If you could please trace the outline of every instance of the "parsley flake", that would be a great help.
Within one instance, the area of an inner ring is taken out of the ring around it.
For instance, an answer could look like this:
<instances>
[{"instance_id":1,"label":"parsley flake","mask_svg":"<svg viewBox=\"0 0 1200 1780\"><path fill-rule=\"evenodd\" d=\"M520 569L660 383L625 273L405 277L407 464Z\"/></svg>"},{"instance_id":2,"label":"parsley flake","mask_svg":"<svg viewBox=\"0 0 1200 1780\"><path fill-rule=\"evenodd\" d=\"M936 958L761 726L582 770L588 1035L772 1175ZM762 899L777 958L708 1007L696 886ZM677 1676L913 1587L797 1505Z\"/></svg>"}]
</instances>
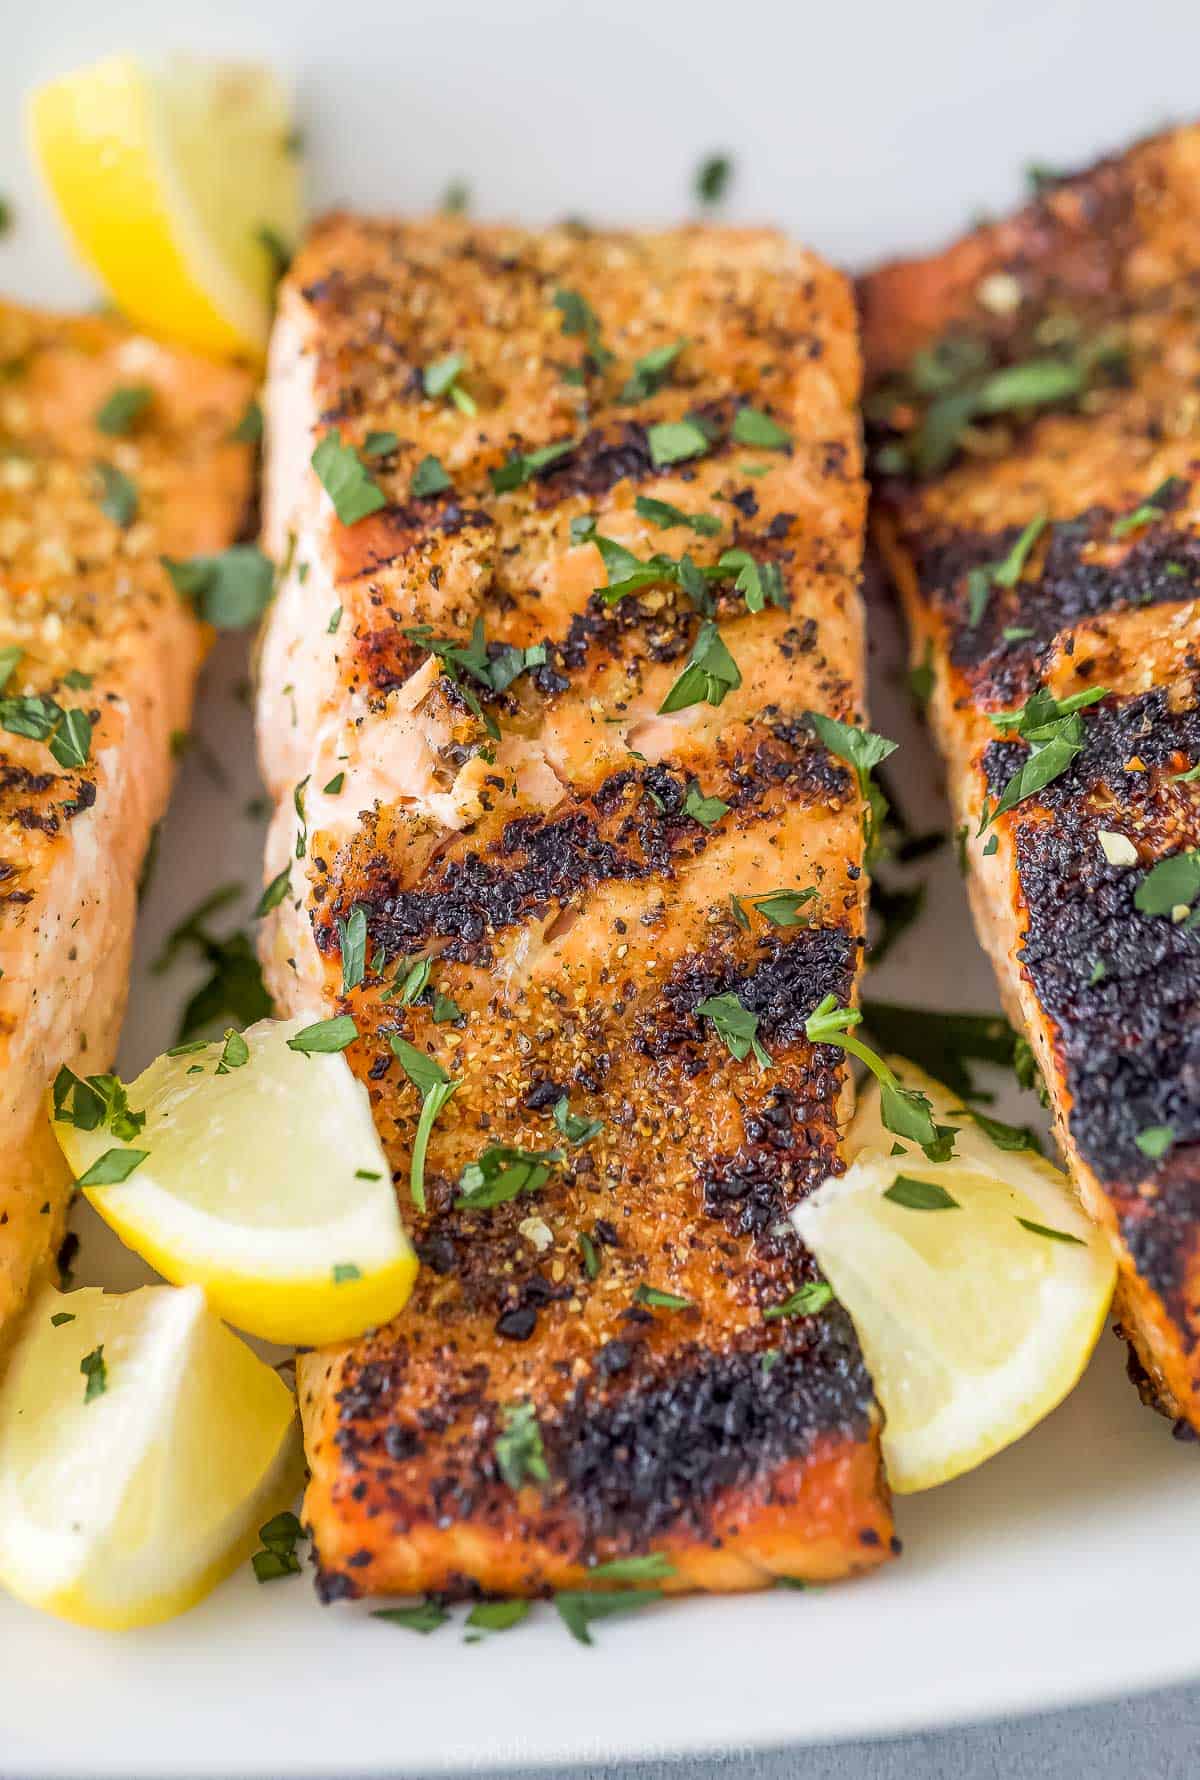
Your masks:
<instances>
[{"instance_id":1,"label":"parsley flake","mask_svg":"<svg viewBox=\"0 0 1200 1780\"><path fill-rule=\"evenodd\" d=\"M1072 1233L1052 1227L1018 1216L1016 1221L1027 1231L1040 1237L1080 1246L1087 1246L1084 1239Z\"/></svg>"},{"instance_id":2,"label":"parsley flake","mask_svg":"<svg viewBox=\"0 0 1200 1780\"><path fill-rule=\"evenodd\" d=\"M390 1047L408 1078L417 1088L422 1097L421 1110L411 1152L410 1169L410 1192L414 1204L422 1213L427 1208L424 1187L424 1168L429 1137L437 1117L461 1084L450 1077L436 1060L409 1043L396 1033L389 1039Z\"/></svg>"},{"instance_id":3,"label":"parsley flake","mask_svg":"<svg viewBox=\"0 0 1200 1780\"><path fill-rule=\"evenodd\" d=\"M895 1180L884 1192L883 1197L905 1208L922 1211L933 1211L960 1208L958 1201L940 1184L898 1173Z\"/></svg>"},{"instance_id":4,"label":"parsley flake","mask_svg":"<svg viewBox=\"0 0 1200 1780\"><path fill-rule=\"evenodd\" d=\"M571 1145L580 1146L592 1141L604 1128L604 1121L599 1119L588 1119L570 1112L568 1095L564 1094L553 1104L552 1115L556 1126Z\"/></svg>"},{"instance_id":5,"label":"parsley flake","mask_svg":"<svg viewBox=\"0 0 1200 1780\"><path fill-rule=\"evenodd\" d=\"M684 339L656 348L635 361L634 369L621 391L619 399L624 404L632 405L646 399L658 391L668 379L676 360L688 343Z\"/></svg>"},{"instance_id":6,"label":"parsley flake","mask_svg":"<svg viewBox=\"0 0 1200 1780\"><path fill-rule=\"evenodd\" d=\"M236 545L219 554L200 555L185 559L162 558L162 564L177 592L193 605L199 618L221 630L238 630L255 624L270 604L275 584L275 567L269 558L254 545Z\"/></svg>"},{"instance_id":7,"label":"parsley flake","mask_svg":"<svg viewBox=\"0 0 1200 1780\"><path fill-rule=\"evenodd\" d=\"M428 498L452 488L451 479L439 459L433 455L426 455L417 466L410 481L410 495L416 499Z\"/></svg>"},{"instance_id":8,"label":"parsley flake","mask_svg":"<svg viewBox=\"0 0 1200 1780\"><path fill-rule=\"evenodd\" d=\"M102 404L95 416L95 427L106 435L115 437L129 435L154 398L152 390L143 384L114 389Z\"/></svg>"},{"instance_id":9,"label":"parsley flake","mask_svg":"<svg viewBox=\"0 0 1200 1780\"><path fill-rule=\"evenodd\" d=\"M792 435L768 414L752 407L740 407L734 418L732 431L734 439L740 443L757 448L780 450L789 450L792 444Z\"/></svg>"},{"instance_id":10,"label":"parsley flake","mask_svg":"<svg viewBox=\"0 0 1200 1780\"><path fill-rule=\"evenodd\" d=\"M695 193L700 202L712 206L722 200L727 193L734 171L732 158L723 152L706 156L697 169L694 181Z\"/></svg>"},{"instance_id":11,"label":"parsley flake","mask_svg":"<svg viewBox=\"0 0 1200 1780\"><path fill-rule=\"evenodd\" d=\"M343 1051L358 1037L356 1023L350 1015L339 1015L308 1025L286 1040L288 1048L306 1055L332 1054Z\"/></svg>"},{"instance_id":12,"label":"parsley flake","mask_svg":"<svg viewBox=\"0 0 1200 1780\"><path fill-rule=\"evenodd\" d=\"M639 516L649 520L660 529L671 529L677 527L686 527L699 535L716 536L722 529L723 522L717 515L705 513L689 514L667 501L638 494L635 500L635 510ZM580 541L573 536L572 542Z\"/></svg>"},{"instance_id":13,"label":"parsley flake","mask_svg":"<svg viewBox=\"0 0 1200 1780\"><path fill-rule=\"evenodd\" d=\"M555 1608L571 1635L577 1642L590 1646L594 1643L589 1629L596 1620L638 1611L662 1598L662 1591L655 1589L633 1589L600 1592L584 1591L560 1591L554 1595Z\"/></svg>"},{"instance_id":14,"label":"parsley flake","mask_svg":"<svg viewBox=\"0 0 1200 1780\"><path fill-rule=\"evenodd\" d=\"M633 1300L635 1304L656 1308L675 1310L691 1308L693 1302L686 1297L659 1288L642 1281L633 1292Z\"/></svg>"},{"instance_id":15,"label":"parsley flake","mask_svg":"<svg viewBox=\"0 0 1200 1780\"><path fill-rule=\"evenodd\" d=\"M558 1150L539 1152L508 1145L490 1145L475 1162L465 1165L459 1178L460 1194L454 1203L456 1209L478 1210L489 1209L513 1199L521 1194L539 1191L549 1177L551 1167L562 1160L562 1152Z\"/></svg>"},{"instance_id":16,"label":"parsley flake","mask_svg":"<svg viewBox=\"0 0 1200 1780\"><path fill-rule=\"evenodd\" d=\"M763 1309L764 1320L770 1320L816 1314L825 1308L834 1298L833 1288L825 1280L817 1280L805 1284L780 1303Z\"/></svg>"},{"instance_id":17,"label":"parsley flake","mask_svg":"<svg viewBox=\"0 0 1200 1780\"><path fill-rule=\"evenodd\" d=\"M425 1635L437 1630L452 1617L441 1605L429 1598L414 1606L373 1610L370 1617Z\"/></svg>"},{"instance_id":18,"label":"parsley flake","mask_svg":"<svg viewBox=\"0 0 1200 1780\"><path fill-rule=\"evenodd\" d=\"M834 995L828 993L806 1019L804 1032L811 1043L832 1045L842 1048L867 1066L880 1085L882 1123L893 1135L918 1143L930 1160L947 1160L953 1153L954 1128L935 1124L929 1098L918 1090L904 1088L886 1063L864 1043L853 1035L853 1028L862 1022L862 1014L858 1009L838 1004Z\"/></svg>"},{"instance_id":19,"label":"parsley flake","mask_svg":"<svg viewBox=\"0 0 1200 1780\"><path fill-rule=\"evenodd\" d=\"M656 468L661 468L705 454L710 448L710 438L698 423L688 419L677 421L658 422L647 429L647 438L652 462Z\"/></svg>"},{"instance_id":20,"label":"parsley flake","mask_svg":"<svg viewBox=\"0 0 1200 1780\"><path fill-rule=\"evenodd\" d=\"M757 1037L759 1017L746 1008L735 993L728 992L705 999L696 1005L695 1013L711 1020L716 1033L736 1060L742 1062L752 1050L761 1070L771 1067L772 1059Z\"/></svg>"},{"instance_id":21,"label":"parsley flake","mask_svg":"<svg viewBox=\"0 0 1200 1780\"><path fill-rule=\"evenodd\" d=\"M355 524L387 505L386 496L369 474L352 446L343 443L339 431L334 429L323 438L311 454L311 465L334 506L338 521L347 526Z\"/></svg>"},{"instance_id":22,"label":"parsley flake","mask_svg":"<svg viewBox=\"0 0 1200 1780\"><path fill-rule=\"evenodd\" d=\"M126 529L132 525L137 516L139 508L139 497L137 487L129 477L117 468L103 461L96 461L95 470L101 485L100 507L102 512L119 527Z\"/></svg>"},{"instance_id":23,"label":"parsley flake","mask_svg":"<svg viewBox=\"0 0 1200 1780\"><path fill-rule=\"evenodd\" d=\"M105 1393L107 1388L107 1369L103 1356L104 1344L102 1343L81 1359L79 1370L86 1380L83 1400L86 1405Z\"/></svg>"},{"instance_id":24,"label":"parsley flake","mask_svg":"<svg viewBox=\"0 0 1200 1780\"><path fill-rule=\"evenodd\" d=\"M1152 1160L1160 1160L1171 1150L1177 1138L1174 1129L1171 1125L1148 1126L1136 1135L1134 1141L1141 1152Z\"/></svg>"},{"instance_id":25,"label":"parsley flake","mask_svg":"<svg viewBox=\"0 0 1200 1780\"><path fill-rule=\"evenodd\" d=\"M721 704L729 691L739 688L743 679L714 622L706 620L700 626L687 666L668 692L659 709L659 714L667 714L704 701L715 707Z\"/></svg>"},{"instance_id":26,"label":"parsley flake","mask_svg":"<svg viewBox=\"0 0 1200 1780\"><path fill-rule=\"evenodd\" d=\"M494 1443L494 1452L500 1475L509 1488L516 1491L526 1482L547 1483L550 1478L534 1404L526 1402L502 1407L503 1426Z\"/></svg>"}]
</instances>

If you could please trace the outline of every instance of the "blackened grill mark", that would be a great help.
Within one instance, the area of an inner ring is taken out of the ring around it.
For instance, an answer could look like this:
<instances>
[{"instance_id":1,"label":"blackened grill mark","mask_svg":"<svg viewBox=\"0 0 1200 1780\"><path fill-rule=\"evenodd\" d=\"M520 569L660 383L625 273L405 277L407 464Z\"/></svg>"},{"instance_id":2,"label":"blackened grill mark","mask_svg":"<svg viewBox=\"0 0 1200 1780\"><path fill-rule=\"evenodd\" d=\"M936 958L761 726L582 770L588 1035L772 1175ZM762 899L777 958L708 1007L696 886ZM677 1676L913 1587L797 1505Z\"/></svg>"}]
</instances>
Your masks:
<instances>
[{"instance_id":1,"label":"blackened grill mark","mask_svg":"<svg viewBox=\"0 0 1200 1780\"><path fill-rule=\"evenodd\" d=\"M704 1210L708 1216L721 1219L734 1235L754 1238L758 1256L797 1254L797 1243L787 1224L779 1226L789 1210L825 1179L842 1170L833 1112L840 1087L837 1069L814 1055L809 1064L788 1070L788 1086L773 1089L761 1107L743 1114L745 1140L734 1154L715 1157L704 1169L702 1187ZM817 1273L808 1259L794 1270L793 1287ZM771 1283L764 1273L757 1282L771 1303Z\"/></svg>"},{"instance_id":2,"label":"blackened grill mark","mask_svg":"<svg viewBox=\"0 0 1200 1780\"><path fill-rule=\"evenodd\" d=\"M623 420L612 426L591 430L567 453L551 462L535 474L538 505L545 508L579 494L595 499L607 493L621 481L642 482L665 473L653 463L646 425L634 420ZM713 442L703 457L709 459L727 454L733 442L729 434L734 405L731 397L705 403L693 410L695 418L709 430ZM671 466L671 474L689 475L691 463Z\"/></svg>"},{"instance_id":3,"label":"blackened grill mark","mask_svg":"<svg viewBox=\"0 0 1200 1780\"><path fill-rule=\"evenodd\" d=\"M1169 1303L1182 1329L1193 1321L1181 1293L1200 1215L1200 1094L1200 934L1162 917L1147 916L1136 909L1133 898L1145 872L1109 865L1097 838L1100 827L1152 834L1167 798L1160 776L1200 757L1200 708L1173 713L1158 689L1119 706L1102 706L1084 714L1086 747L1070 768L1038 796L1051 815L1015 819L1018 875L1028 923L1020 958L1052 1025L1070 1102L1069 1129L1082 1157L1111 1194L1138 1271ZM1176 1145L1157 1165L1138 1150L1137 1134L1156 1124L1172 1127ZM1010 743L988 750L989 780L994 793L1007 778L1019 751ZM1133 758L1145 769L1125 770ZM1104 974L1091 981L1098 962Z\"/></svg>"},{"instance_id":4,"label":"blackened grill mark","mask_svg":"<svg viewBox=\"0 0 1200 1780\"><path fill-rule=\"evenodd\" d=\"M694 1011L701 1001L725 993L735 993L745 1008L759 1017L758 1035L764 1044L794 1045L803 1040L805 1019L828 993L847 1001L853 984L858 943L845 927L835 926L795 928L786 939L771 936L759 942L758 960L749 967L715 952L678 961L664 985L660 1002L640 1022L636 1042L644 1054L658 1060L679 1051L695 1061L706 1042L705 1023ZM842 1053L822 1045L813 1054L824 1063L837 1063Z\"/></svg>"},{"instance_id":5,"label":"blackened grill mark","mask_svg":"<svg viewBox=\"0 0 1200 1780\"><path fill-rule=\"evenodd\" d=\"M1023 577L1012 591L993 586L979 622L969 625L967 580L971 570L1003 562L1024 529L1015 525L996 532L959 531L914 548L918 575L924 594L950 618L950 661L995 696L1011 697L1031 679L1039 653L1061 633L1101 614L1200 598L1200 538L1191 532L1173 531L1160 520L1147 525L1114 562L1103 562L1086 554L1091 547L1110 544L1117 514L1098 506L1052 528L1040 574ZM1178 486L1159 502L1165 513L1180 506L1189 486L1178 478ZM1031 636L1007 642L1004 629L1029 630Z\"/></svg>"},{"instance_id":6,"label":"blackened grill mark","mask_svg":"<svg viewBox=\"0 0 1200 1780\"><path fill-rule=\"evenodd\" d=\"M1145 772L1125 770L1132 759L1140 760L1146 768L1175 770L1180 756L1186 757L1188 766L1200 758L1200 704L1181 711L1172 711L1161 688L1118 704L1100 704L1082 713L1085 738L1083 750L1065 771L1038 794L1035 802L1059 813L1067 811L1099 786L1107 786L1132 803L1146 778ZM995 799L1027 756L1023 744L997 741L984 750L983 765L989 795Z\"/></svg>"},{"instance_id":7,"label":"blackened grill mark","mask_svg":"<svg viewBox=\"0 0 1200 1780\"><path fill-rule=\"evenodd\" d=\"M390 957L417 951L433 937L451 940L443 955L450 960L480 959L488 935L545 914L556 901L561 907L602 881L639 879L663 870L662 861L643 862L598 836L588 815L577 813L551 823L527 816L508 823L496 848L486 857L473 852L449 864L431 884L419 889L382 889L367 904L371 946L382 946ZM326 952L336 947L335 913L348 914L350 909L331 904L316 927L318 942Z\"/></svg>"},{"instance_id":8,"label":"blackened grill mark","mask_svg":"<svg viewBox=\"0 0 1200 1780\"><path fill-rule=\"evenodd\" d=\"M1017 833L1018 872L1029 924L1020 956L1042 1006L1054 1025L1058 1055L1071 1099L1070 1132L1085 1161L1110 1192L1140 1274L1167 1299L1178 1295L1200 1212L1200 1070L1200 935L1167 919L1140 914L1132 900L1144 873L1108 865L1097 839L1097 829L1114 818L1087 809L1062 807L1053 822L1028 822ZM1161 1124L1173 1128L1177 1146L1158 1167L1137 1148L1138 1132ZM1153 1180L1155 1197L1141 1198L1139 1184ZM1190 1321L1187 1305L1179 1304L1175 1314L1183 1327ZM1105 967L1100 982L1090 982L1096 961Z\"/></svg>"},{"instance_id":9,"label":"blackened grill mark","mask_svg":"<svg viewBox=\"0 0 1200 1780\"><path fill-rule=\"evenodd\" d=\"M716 1353L694 1344L657 1362L643 1347L615 1383L594 1375L579 1386L562 1417L542 1432L552 1474L565 1478L568 1503L592 1540L616 1539L633 1549L682 1525L701 1536L715 1533L714 1502L723 1492L743 1488L808 1455L824 1437L859 1442L868 1437L873 1413L873 1392L849 1319L839 1307L787 1328L780 1336L778 1360L764 1376L761 1349L738 1345Z\"/></svg>"}]
</instances>

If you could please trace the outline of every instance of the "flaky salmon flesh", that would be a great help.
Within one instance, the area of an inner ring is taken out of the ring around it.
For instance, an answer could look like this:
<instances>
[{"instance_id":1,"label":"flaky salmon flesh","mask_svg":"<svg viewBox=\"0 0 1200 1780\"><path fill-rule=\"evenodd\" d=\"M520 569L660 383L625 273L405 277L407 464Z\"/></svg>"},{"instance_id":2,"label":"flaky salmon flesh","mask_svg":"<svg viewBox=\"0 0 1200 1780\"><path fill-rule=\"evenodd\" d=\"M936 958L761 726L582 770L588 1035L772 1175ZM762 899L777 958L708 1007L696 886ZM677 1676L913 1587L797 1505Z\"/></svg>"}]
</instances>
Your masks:
<instances>
[{"instance_id":1,"label":"flaky salmon flesh","mask_svg":"<svg viewBox=\"0 0 1200 1780\"><path fill-rule=\"evenodd\" d=\"M620 1574L677 1589L736 1589L845 1575L885 1559L893 1541L872 1387L846 1314L784 1310L815 1269L788 1229L786 1210L840 1164L838 1129L848 1085L841 1051L806 1042L804 1019L826 995L852 999L864 940L863 810L850 770L818 741L807 711L860 720L864 695L859 575L865 509L856 420L860 368L851 296L842 277L772 233L696 230L645 236L332 217L317 228L281 292L268 386L267 549L289 564L262 645L258 735L276 810L265 877L291 876L262 939L267 982L282 1011L355 1018L349 1063L366 1084L423 1265L412 1301L395 1324L300 1361L300 1396L312 1476L306 1500L325 1598L425 1589L523 1594L580 1584L602 1560L652 1559Z\"/></svg>"},{"instance_id":2,"label":"flaky salmon flesh","mask_svg":"<svg viewBox=\"0 0 1200 1780\"><path fill-rule=\"evenodd\" d=\"M968 851L970 900L1011 1016L1029 1036L1048 1087L1059 1134L1086 1209L1109 1234L1119 1259L1118 1311L1144 1392L1200 1430L1200 901L1200 280L1200 128L1189 126L1147 141L1079 176L1052 181L1014 218L985 225L937 256L884 266L861 283L879 543L910 618L914 665L926 684Z\"/></svg>"},{"instance_id":3,"label":"flaky salmon flesh","mask_svg":"<svg viewBox=\"0 0 1200 1780\"><path fill-rule=\"evenodd\" d=\"M0 1343L34 1278L50 1269L61 1236L71 1183L46 1115L46 1092L61 1063L95 1075L111 1065L125 1000L138 877L152 827L164 810L171 772L171 736L187 732L193 685L204 648L203 629L168 580L158 558L216 551L228 544L245 515L250 488L250 449L230 438L252 393L246 374L165 349L106 319L53 317L0 303L0 967Z\"/></svg>"}]
</instances>

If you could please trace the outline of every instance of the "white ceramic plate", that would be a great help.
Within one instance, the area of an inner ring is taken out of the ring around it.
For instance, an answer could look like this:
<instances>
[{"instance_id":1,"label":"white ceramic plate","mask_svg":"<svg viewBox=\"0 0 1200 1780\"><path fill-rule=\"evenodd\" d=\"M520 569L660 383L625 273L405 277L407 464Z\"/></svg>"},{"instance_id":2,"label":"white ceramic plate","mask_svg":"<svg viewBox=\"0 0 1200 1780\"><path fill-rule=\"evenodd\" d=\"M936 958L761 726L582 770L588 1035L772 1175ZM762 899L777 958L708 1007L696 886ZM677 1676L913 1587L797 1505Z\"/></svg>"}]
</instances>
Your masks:
<instances>
[{"instance_id":1,"label":"white ceramic plate","mask_svg":"<svg viewBox=\"0 0 1200 1780\"><path fill-rule=\"evenodd\" d=\"M911 1728L1152 1686L1200 1673L1200 1631L1188 1581L1200 1552L1197 1456L1140 1406L1123 1379L1119 1345L1107 1334L1083 1386L1038 1432L970 1478L898 1507L905 1557L869 1581L821 1592L681 1603L599 1628L594 1650L573 1644L548 1609L511 1634L468 1648L450 1626L427 1639L371 1621L360 1608L320 1609L302 1581L258 1589L247 1572L179 1622L119 1639L71 1629L0 1599L0 1764L8 1775L358 1775L734 1749ZM29 82L118 47L267 54L298 78L316 198L399 210L433 203L453 175L470 180L479 210L541 219L568 212L621 219L674 218L689 204L691 168L706 150L730 148L739 169L730 215L776 220L846 262L937 240L979 206L1011 201L1024 160L1079 161L1195 104L1200 13L1176 0L984 0L809 8L802 0L605 0L605 4L413 0L213 0L188 16L139 0L42 0L6 31L0 70L0 189L15 202L18 228L0 247L0 289L43 301L87 301L26 166L17 119ZM144 969L164 931L216 883L258 879L259 832L242 811L254 789L248 716L234 695L245 653L227 642L207 673L198 725L228 782L220 785L198 751L186 763L146 910L123 1061L128 1074L171 1039L189 971L151 979ZM944 854L932 872L927 910L872 987L935 1006L993 1007L995 989L970 933L953 861ZM936 765L895 687L898 641L887 611L872 614L875 720L904 741L897 776L920 818L939 821ZM83 1224L82 1280L134 1284L138 1264Z\"/></svg>"}]
</instances>

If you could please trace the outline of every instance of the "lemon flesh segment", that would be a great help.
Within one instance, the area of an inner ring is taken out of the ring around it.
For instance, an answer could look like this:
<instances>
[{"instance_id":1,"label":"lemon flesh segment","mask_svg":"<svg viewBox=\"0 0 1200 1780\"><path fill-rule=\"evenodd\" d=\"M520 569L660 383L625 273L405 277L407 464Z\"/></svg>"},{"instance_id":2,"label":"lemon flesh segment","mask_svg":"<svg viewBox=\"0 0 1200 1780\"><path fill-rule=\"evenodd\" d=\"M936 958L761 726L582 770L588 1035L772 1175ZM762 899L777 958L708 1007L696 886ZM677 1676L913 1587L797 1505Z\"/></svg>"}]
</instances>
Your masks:
<instances>
[{"instance_id":1,"label":"lemon flesh segment","mask_svg":"<svg viewBox=\"0 0 1200 1780\"><path fill-rule=\"evenodd\" d=\"M156 1623L195 1604L254 1550L258 1527L292 1502L302 1482L303 1462L294 1399L282 1380L207 1309L200 1289L158 1286L114 1296L88 1287L64 1295L46 1287L27 1308L0 1382L0 1584L22 1600L78 1624L115 1630ZM97 1361L85 1377L80 1363L99 1353L104 1390L96 1390Z\"/></svg>"},{"instance_id":2,"label":"lemon flesh segment","mask_svg":"<svg viewBox=\"0 0 1200 1780\"><path fill-rule=\"evenodd\" d=\"M82 1176L108 1149L137 1148L147 1159L121 1184L85 1187L85 1195L126 1244L174 1283L201 1285L216 1313L251 1334L288 1345L318 1345L353 1337L397 1314L410 1294L418 1263L401 1222L390 1169L374 1126L368 1094L340 1053L307 1055L287 1043L310 1023L301 1018L285 1022L263 1021L245 1030L248 1059L220 1074L224 1041L158 1059L127 1087L129 1107L145 1114L145 1124L132 1144L117 1143L105 1130L83 1131L57 1120L54 1128L73 1172Z\"/></svg>"},{"instance_id":3,"label":"lemon flesh segment","mask_svg":"<svg viewBox=\"0 0 1200 1780\"><path fill-rule=\"evenodd\" d=\"M28 104L32 150L76 248L123 314L151 333L210 354L262 353L269 331L276 256L265 242L295 243L301 222L300 176L286 95L272 72L260 66L174 57L155 63L117 55L36 88Z\"/></svg>"},{"instance_id":4,"label":"lemon flesh segment","mask_svg":"<svg viewBox=\"0 0 1200 1780\"><path fill-rule=\"evenodd\" d=\"M792 1214L795 1226L853 1320L886 1419L881 1444L891 1486L898 1493L921 1491L968 1471L1030 1430L1060 1402L1080 1377L1104 1324L1116 1276L1111 1246L1080 1212L1066 1176L1032 1151L1004 1151L979 1129L949 1092L906 1063L892 1061L900 1080L928 1094L937 1122L958 1126L954 1159L931 1164L915 1145L892 1157L895 1137L882 1126L878 1087L865 1093L847 1136L847 1174L827 1181ZM953 1208L925 1211L884 1197L900 1175L941 1187L956 1201ZM1028 1229L1020 1220L1060 1233L1057 1238Z\"/></svg>"}]
</instances>

